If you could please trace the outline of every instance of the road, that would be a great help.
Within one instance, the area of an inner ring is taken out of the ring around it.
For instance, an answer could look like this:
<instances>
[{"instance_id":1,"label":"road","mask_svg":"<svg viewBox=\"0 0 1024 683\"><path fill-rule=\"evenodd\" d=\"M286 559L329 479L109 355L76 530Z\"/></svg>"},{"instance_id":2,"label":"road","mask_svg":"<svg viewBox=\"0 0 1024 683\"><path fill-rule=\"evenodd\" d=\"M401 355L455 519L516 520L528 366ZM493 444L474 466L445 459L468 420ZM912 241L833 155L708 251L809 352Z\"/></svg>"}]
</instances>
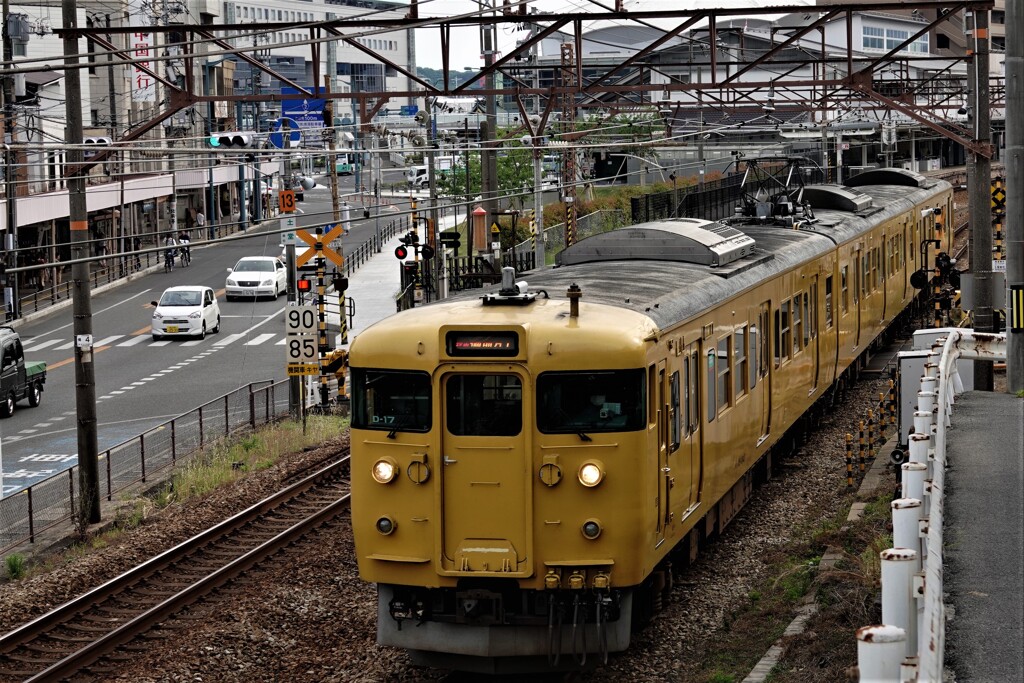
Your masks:
<instances>
[{"instance_id":1,"label":"road","mask_svg":"<svg viewBox=\"0 0 1024 683\"><path fill-rule=\"evenodd\" d=\"M284 322L285 299L226 302L223 292L227 270L242 256L282 254L278 235L254 228L250 238L193 249L189 268L176 267L171 273L155 272L92 296L93 328L99 450L104 450L252 381L285 379ZM77 463L77 449L72 311L69 307L19 327L27 360L42 360L48 363L48 376L41 406L32 409L20 401L12 417L0 421L0 438L4 496ZM216 290L222 317L221 331L202 340L152 340L150 329L152 302L171 285L206 285ZM307 192L298 221L301 228L321 225L330 215L330 193L319 188ZM361 209L352 211L352 230L342 243L347 254L372 237L378 222L374 217L363 219ZM404 206L390 205L378 220L382 227ZM272 220L263 225L276 231L277 222Z\"/></svg>"}]
</instances>

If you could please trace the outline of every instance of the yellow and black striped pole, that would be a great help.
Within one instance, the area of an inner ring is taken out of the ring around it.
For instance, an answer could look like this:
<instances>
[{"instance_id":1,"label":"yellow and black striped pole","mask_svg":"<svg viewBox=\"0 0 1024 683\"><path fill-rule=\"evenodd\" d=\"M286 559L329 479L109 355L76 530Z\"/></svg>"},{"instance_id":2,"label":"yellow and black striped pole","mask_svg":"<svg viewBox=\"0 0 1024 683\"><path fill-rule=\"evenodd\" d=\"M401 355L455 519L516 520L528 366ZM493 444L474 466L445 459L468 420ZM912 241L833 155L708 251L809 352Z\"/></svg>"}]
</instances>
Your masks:
<instances>
[{"instance_id":1,"label":"yellow and black striped pole","mask_svg":"<svg viewBox=\"0 0 1024 683\"><path fill-rule=\"evenodd\" d=\"M863 420L859 422L859 469L862 475L866 471L865 458L865 424Z\"/></svg>"},{"instance_id":2,"label":"yellow and black striped pole","mask_svg":"<svg viewBox=\"0 0 1024 683\"><path fill-rule=\"evenodd\" d=\"M853 464L852 443L853 439L852 434L847 433L845 439L846 466L847 482L847 488L853 488L854 484L853 469Z\"/></svg>"}]
</instances>

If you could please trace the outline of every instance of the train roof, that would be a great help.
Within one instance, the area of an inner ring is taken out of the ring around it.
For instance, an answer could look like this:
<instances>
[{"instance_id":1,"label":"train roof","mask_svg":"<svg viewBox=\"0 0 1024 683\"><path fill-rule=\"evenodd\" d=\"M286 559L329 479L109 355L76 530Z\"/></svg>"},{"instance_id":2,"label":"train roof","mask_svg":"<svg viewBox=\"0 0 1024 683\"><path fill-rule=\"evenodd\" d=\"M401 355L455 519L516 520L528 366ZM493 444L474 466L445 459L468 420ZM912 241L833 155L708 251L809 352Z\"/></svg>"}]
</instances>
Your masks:
<instances>
[{"instance_id":1,"label":"train roof","mask_svg":"<svg viewBox=\"0 0 1024 683\"><path fill-rule=\"evenodd\" d=\"M815 220L790 227L755 223L730 224L692 219L670 219L635 225L591 236L560 252L557 265L517 275L517 279L526 280L531 291L543 290L553 299L565 299L567 289L574 283L582 289L584 302L601 303L649 315L661 330L670 327L759 284L764 280L832 251L836 245L854 240L879 223L913 209L951 186L945 182L928 179L917 186L905 179L899 185L865 184L858 187L818 186L810 194ZM456 301L495 293L495 287L456 294Z\"/></svg>"}]
</instances>

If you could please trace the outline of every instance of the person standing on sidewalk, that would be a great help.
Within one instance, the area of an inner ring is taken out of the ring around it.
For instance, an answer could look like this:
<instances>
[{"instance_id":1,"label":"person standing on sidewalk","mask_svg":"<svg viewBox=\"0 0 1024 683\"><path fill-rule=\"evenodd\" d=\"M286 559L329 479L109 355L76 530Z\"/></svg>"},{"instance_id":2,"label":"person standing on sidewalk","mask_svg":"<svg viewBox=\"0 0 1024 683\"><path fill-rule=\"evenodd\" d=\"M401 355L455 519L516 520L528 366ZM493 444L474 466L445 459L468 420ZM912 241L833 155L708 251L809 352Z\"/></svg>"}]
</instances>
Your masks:
<instances>
[{"instance_id":1,"label":"person standing on sidewalk","mask_svg":"<svg viewBox=\"0 0 1024 683\"><path fill-rule=\"evenodd\" d=\"M204 215L201 209L196 209L195 220L195 226L198 230L200 240L203 233L203 229L206 224L206 220ZM209 239L213 240L213 230L211 225Z\"/></svg>"}]
</instances>

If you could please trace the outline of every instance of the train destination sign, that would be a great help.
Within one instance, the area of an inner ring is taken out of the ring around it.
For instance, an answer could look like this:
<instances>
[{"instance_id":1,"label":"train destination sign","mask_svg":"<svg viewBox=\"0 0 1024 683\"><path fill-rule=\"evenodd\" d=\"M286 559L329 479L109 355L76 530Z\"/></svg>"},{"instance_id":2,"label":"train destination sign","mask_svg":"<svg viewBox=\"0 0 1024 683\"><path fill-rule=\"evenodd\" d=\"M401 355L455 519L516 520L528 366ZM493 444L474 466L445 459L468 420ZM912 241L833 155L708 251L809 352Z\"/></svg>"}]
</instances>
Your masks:
<instances>
[{"instance_id":1,"label":"train destination sign","mask_svg":"<svg viewBox=\"0 0 1024 683\"><path fill-rule=\"evenodd\" d=\"M470 332L455 332L447 333L446 343L448 354L452 356L516 356L519 352L518 335L514 332L492 332L488 333Z\"/></svg>"}]
</instances>

